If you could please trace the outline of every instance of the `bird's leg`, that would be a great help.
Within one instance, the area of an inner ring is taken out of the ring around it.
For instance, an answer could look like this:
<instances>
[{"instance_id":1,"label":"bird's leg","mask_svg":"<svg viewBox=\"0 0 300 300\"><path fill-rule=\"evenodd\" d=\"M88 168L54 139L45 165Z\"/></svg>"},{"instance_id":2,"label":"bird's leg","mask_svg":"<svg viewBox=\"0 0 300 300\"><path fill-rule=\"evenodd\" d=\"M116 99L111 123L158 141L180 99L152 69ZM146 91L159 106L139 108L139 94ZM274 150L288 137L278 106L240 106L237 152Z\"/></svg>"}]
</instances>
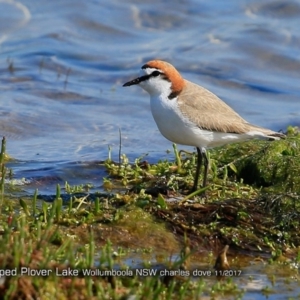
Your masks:
<instances>
[{"instance_id":1,"label":"bird's leg","mask_svg":"<svg viewBox=\"0 0 300 300\"><path fill-rule=\"evenodd\" d=\"M207 182L207 178L208 172L209 162L205 148L201 148L196 147L197 151L197 157L198 155L197 163L196 172L194 180L194 184L192 189L191 192L193 192L197 190L197 187L200 173L202 162L203 159L204 161L204 175L202 188L206 187ZM205 192L202 193L205 194Z\"/></svg>"},{"instance_id":2,"label":"bird's leg","mask_svg":"<svg viewBox=\"0 0 300 300\"><path fill-rule=\"evenodd\" d=\"M201 148L196 147L197 151L197 163L196 172L194 180L194 184L192 189L191 192L193 192L197 190L197 187L200 173L202 162L202 157L203 155L201 150L199 149Z\"/></svg>"},{"instance_id":3,"label":"bird's leg","mask_svg":"<svg viewBox=\"0 0 300 300\"><path fill-rule=\"evenodd\" d=\"M204 159L204 171L203 186L202 186L203 188L206 187L207 178L208 172L209 162L205 148L202 148L201 151L202 155Z\"/></svg>"}]
</instances>

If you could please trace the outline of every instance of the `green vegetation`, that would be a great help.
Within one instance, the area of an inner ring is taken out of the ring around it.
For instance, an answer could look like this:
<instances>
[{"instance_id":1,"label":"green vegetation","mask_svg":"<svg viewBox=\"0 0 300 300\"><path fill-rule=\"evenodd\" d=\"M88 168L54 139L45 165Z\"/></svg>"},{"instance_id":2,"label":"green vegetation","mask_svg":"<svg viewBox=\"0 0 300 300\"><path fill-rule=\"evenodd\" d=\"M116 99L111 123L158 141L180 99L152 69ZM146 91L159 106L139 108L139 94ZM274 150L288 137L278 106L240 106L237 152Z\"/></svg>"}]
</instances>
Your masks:
<instances>
[{"instance_id":1,"label":"green vegetation","mask_svg":"<svg viewBox=\"0 0 300 300\"><path fill-rule=\"evenodd\" d=\"M110 157L104 164L108 174L103 185L106 192L88 194L89 186L82 185L73 187L66 183L64 195L58 185L55 195L49 198L39 196L38 191L31 197L14 198L5 194L5 179L9 174L5 167L5 139L3 139L0 157L1 180L0 255L0 299L127 299L184 299L198 299L202 297L229 299L240 299L246 291L238 285L237 277L224 278L217 281L213 268L216 255L225 245L229 245L229 264L234 272L247 268L249 259L238 253L247 253L267 263L264 268L274 285L278 276L282 275L299 280L298 272L300 260L300 240L299 236L300 220L300 135L295 128L288 128L288 139L269 143L257 141L224 147L210 151L210 162L209 183L205 198L199 197L199 191L190 196L188 192L192 185L196 159L195 154L180 151L174 146L175 162L161 161L153 165L138 158L131 164L125 154L120 155L120 163L113 162ZM141 276L136 270L143 267L147 270L158 270L155 276ZM275 292L269 285L261 288L261 293L267 295ZM204 275L200 278L191 276L195 270ZM244 276L242 280L251 282L252 278ZM178 272L161 274L165 270ZM111 270L120 272L112 275Z\"/></svg>"}]
</instances>

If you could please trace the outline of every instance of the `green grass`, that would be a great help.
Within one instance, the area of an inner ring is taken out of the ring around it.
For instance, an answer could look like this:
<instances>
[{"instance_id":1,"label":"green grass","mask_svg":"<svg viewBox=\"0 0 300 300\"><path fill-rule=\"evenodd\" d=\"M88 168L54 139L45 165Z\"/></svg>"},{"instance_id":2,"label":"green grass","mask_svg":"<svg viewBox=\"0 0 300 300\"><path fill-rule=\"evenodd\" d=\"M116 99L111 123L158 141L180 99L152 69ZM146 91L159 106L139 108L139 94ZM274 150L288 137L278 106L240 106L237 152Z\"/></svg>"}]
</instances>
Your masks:
<instances>
[{"instance_id":1,"label":"green grass","mask_svg":"<svg viewBox=\"0 0 300 300\"><path fill-rule=\"evenodd\" d=\"M233 277L219 281L215 278L184 276L184 272L192 273L198 262L213 272L215 257L212 251L217 252L227 244L234 253L245 252L256 257L265 256L270 269L275 265L280 269L285 269L290 278L294 266L299 266L300 248L299 230L300 224L299 180L300 162L300 136L295 129L290 127L287 140L269 143L256 141L217 149L210 152L209 186L206 191L206 198L200 198L199 192L188 196L187 192L192 185L196 160L195 153L180 152L174 145L174 161L160 161L153 165L138 159L131 163L124 153L120 155L120 163L113 162L110 158L104 163L108 173L103 186L107 191L91 194L87 193L89 187L65 185L66 194L62 194L58 185L50 202L36 193L30 197L13 198L5 195L5 179L9 174L5 167L5 139L3 139L0 157L1 178L0 261L0 299L128 299L131 295L138 299L198 299L202 297L229 299L241 299L245 291L239 288ZM180 275L162 276L138 276L133 263L126 265L123 260L133 253L144 260L139 265L152 269L181 271ZM236 269L244 269L239 256L232 255L229 263ZM102 272L102 276L86 276L87 270ZM119 270L131 276L121 276L110 274L112 270ZM261 293L266 294L274 292L265 287ZM158 264L152 263L155 256Z\"/></svg>"}]
</instances>

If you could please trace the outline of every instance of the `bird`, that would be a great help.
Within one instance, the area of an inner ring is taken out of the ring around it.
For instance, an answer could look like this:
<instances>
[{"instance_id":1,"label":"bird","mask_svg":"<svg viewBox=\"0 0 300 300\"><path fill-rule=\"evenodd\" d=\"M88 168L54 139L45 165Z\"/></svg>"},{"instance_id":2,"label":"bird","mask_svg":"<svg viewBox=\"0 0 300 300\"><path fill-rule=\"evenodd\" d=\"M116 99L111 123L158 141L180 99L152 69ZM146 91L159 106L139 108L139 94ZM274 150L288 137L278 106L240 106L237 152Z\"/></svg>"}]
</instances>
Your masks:
<instances>
[{"instance_id":1,"label":"bird","mask_svg":"<svg viewBox=\"0 0 300 300\"><path fill-rule=\"evenodd\" d=\"M138 85L149 93L151 112L159 130L164 137L174 143L196 147L197 153L197 163L193 186L191 192L197 191L200 172L203 163L204 169L202 188L207 187L207 179L209 164L207 153L207 149L209 149L231 143L240 142L253 139L278 140L285 137L284 133L277 132L251 124L244 119L227 104L216 95L205 88L183 78L177 69L171 64L162 60L155 59L148 62L141 67L140 76L123 84L123 87Z\"/></svg>"}]
</instances>

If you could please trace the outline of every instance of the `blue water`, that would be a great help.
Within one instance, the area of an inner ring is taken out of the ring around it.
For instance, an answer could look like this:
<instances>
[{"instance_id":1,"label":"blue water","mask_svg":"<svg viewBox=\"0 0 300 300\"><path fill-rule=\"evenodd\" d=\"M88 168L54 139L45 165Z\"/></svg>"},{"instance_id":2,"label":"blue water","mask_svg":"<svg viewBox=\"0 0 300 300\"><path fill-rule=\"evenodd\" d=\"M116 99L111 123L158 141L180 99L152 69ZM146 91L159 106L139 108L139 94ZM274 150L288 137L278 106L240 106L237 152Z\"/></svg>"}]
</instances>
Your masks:
<instances>
[{"instance_id":1,"label":"blue water","mask_svg":"<svg viewBox=\"0 0 300 300\"><path fill-rule=\"evenodd\" d=\"M203 1L125 1L80 1L76 0L52 1L22 1L0 0L0 86L1 116L0 134L7 137L7 152L18 160L13 166L16 177L40 177L42 169L44 176L54 176L59 172L61 181L69 180L68 164L107 159L109 144L112 148L113 158L117 159L119 143L119 128L122 132L122 152L133 158L149 152L149 159L156 160L166 156L165 150L172 148L171 143L161 136L153 120L149 107L149 96L140 87L123 88L122 84L137 75L142 64L153 58L165 59L174 64L186 78L210 89L240 113L249 122L276 130L285 129L287 125L300 125L300 89L299 80L300 60L299 1L236 1L227 2ZM43 168L43 163L50 166L48 175ZM101 187L101 178L96 180Z\"/></svg>"}]
</instances>

